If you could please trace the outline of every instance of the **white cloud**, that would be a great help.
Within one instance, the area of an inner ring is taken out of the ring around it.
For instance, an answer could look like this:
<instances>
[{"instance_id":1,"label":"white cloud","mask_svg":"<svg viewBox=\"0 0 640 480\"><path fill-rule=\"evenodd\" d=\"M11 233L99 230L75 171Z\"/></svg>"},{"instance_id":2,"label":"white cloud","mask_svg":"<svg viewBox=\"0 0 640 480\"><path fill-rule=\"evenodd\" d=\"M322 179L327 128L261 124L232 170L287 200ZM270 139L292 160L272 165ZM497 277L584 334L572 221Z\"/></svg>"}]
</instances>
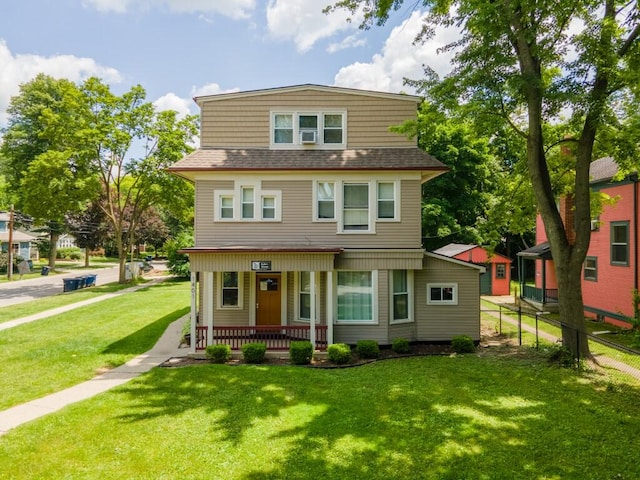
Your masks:
<instances>
[{"instance_id":1,"label":"white cloud","mask_svg":"<svg viewBox=\"0 0 640 480\"><path fill-rule=\"evenodd\" d=\"M166 110L174 110L177 112L179 117L184 117L192 113L191 104L193 103L191 99L182 98L171 92L170 92L157 99L153 103L157 110L161 111Z\"/></svg>"},{"instance_id":2,"label":"white cloud","mask_svg":"<svg viewBox=\"0 0 640 480\"><path fill-rule=\"evenodd\" d=\"M381 52L373 56L371 62L367 63L358 62L341 68L336 75L334 81L337 86L394 92L406 91L410 89L403 85L403 78L418 79L423 78L424 74L423 65L431 66L441 77L450 72L453 53L449 52L437 54L437 49L459 38L460 34L458 30L452 29L437 29L434 38L423 44L413 44L416 36L420 31L425 14L415 10L410 17L399 26L395 27L390 34Z\"/></svg>"},{"instance_id":3,"label":"white cloud","mask_svg":"<svg viewBox=\"0 0 640 480\"><path fill-rule=\"evenodd\" d=\"M58 55L47 57L30 54L13 54L10 50L5 41L0 39L0 126L4 126L6 122L6 110L9 104L11 97L19 93L19 86L31 80L41 72L56 78L65 78L75 82L81 81L91 76L98 76L107 83L116 83L121 81L121 75L116 69L99 65L96 61L90 58L67 55Z\"/></svg>"},{"instance_id":4,"label":"white cloud","mask_svg":"<svg viewBox=\"0 0 640 480\"><path fill-rule=\"evenodd\" d=\"M354 34L346 37L340 42L336 43L332 43L328 46L327 51L328 53L332 53L349 48L360 47L366 45L366 40L358 34Z\"/></svg>"},{"instance_id":5,"label":"white cloud","mask_svg":"<svg viewBox=\"0 0 640 480\"><path fill-rule=\"evenodd\" d=\"M241 19L248 18L255 8L255 0L139 0L84 0L83 5L87 7L92 7L102 12L106 12L125 13L132 10L168 9L169 11L181 13L192 13L197 12L204 13L219 14L234 19Z\"/></svg>"},{"instance_id":6,"label":"white cloud","mask_svg":"<svg viewBox=\"0 0 640 480\"><path fill-rule=\"evenodd\" d=\"M210 83L199 87L192 86L191 93L192 97L197 97L225 93L232 93L240 91L238 87L230 89L222 89L219 84L215 83Z\"/></svg>"},{"instance_id":7,"label":"white cloud","mask_svg":"<svg viewBox=\"0 0 640 480\"><path fill-rule=\"evenodd\" d=\"M318 41L324 38L328 38L341 31L356 29L362 19L356 15L351 23L346 21L350 16L348 11L342 9L327 15L322 12L323 8L331 2L319 2L315 0L270 0L267 9L267 26L270 33L275 39L293 40L296 45L296 49L300 52L308 51Z\"/></svg>"}]
</instances>

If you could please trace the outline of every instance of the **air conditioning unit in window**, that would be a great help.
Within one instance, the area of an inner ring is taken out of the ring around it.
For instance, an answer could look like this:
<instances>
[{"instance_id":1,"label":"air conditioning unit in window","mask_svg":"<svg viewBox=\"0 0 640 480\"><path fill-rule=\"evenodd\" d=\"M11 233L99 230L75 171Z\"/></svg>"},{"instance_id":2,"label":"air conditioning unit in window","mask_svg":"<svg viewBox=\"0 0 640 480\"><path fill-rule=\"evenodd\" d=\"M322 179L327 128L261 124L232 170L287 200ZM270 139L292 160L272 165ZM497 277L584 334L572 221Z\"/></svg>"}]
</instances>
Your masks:
<instances>
[{"instance_id":1,"label":"air conditioning unit in window","mask_svg":"<svg viewBox=\"0 0 640 480\"><path fill-rule=\"evenodd\" d=\"M591 222L591 231L595 231L599 230L600 225L600 221L596 219L592 219Z\"/></svg>"},{"instance_id":2,"label":"air conditioning unit in window","mask_svg":"<svg viewBox=\"0 0 640 480\"><path fill-rule=\"evenodd\" d=\"M302 144L313 144L317 143L317 132L314 130L307 130L305 131L301 131L300 134L300 140Z\"/></svg>"}]
</instances>

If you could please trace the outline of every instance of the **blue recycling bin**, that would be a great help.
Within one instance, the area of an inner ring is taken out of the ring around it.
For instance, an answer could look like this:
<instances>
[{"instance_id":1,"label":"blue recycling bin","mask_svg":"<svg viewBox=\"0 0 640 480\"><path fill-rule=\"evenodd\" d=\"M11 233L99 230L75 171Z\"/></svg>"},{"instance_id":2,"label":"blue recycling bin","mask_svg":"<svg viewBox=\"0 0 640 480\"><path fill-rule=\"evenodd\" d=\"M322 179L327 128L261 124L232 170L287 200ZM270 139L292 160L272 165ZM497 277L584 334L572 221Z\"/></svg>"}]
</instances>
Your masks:
<instances>
[{"instance_id":1,"label":"blue recycling bin","mask_svg":"<svg viewBox=\"0 0 640 480\"><path fill-rule=\"evenodd\" d=\"M97 275L98 274L90 274L86 276L86 285L87 287L91 287L96 285Z\"/></svg>"},{"instance_id":2,"label":"blue recycling bin","mask_svg":"<svg viewBox=\"0 0 640 480\"><path fill-rule=\"evenodd\" d=\"M63 292L68 292L77 290L78 286L78 280L75 278L64 278L63 281Z\"/></svg>"},{"instance_id":3,"label":"blue recycling bin","mask_svg":"<svg viewBox=\"0 0 640 480\"><path fill-rule=\"evenodd\" d=\"M49 266L43 266L41 270L41 275L43 276L47 276L49 274L50 268Z\"/></svg>"}]
</instances>

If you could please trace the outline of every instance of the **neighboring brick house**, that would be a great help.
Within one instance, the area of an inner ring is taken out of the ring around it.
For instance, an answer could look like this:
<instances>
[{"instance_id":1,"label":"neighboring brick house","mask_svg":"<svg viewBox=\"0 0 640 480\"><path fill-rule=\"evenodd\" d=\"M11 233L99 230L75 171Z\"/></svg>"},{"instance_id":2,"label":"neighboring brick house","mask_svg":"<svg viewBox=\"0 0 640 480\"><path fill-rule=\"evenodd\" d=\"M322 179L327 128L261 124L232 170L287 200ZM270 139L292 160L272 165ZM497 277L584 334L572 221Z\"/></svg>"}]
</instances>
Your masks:
<instances>
[{"instance_id":1,"label":"neighboring brick house","mask_svg":"<svg viewBox=\"0 0 640 480\"><path fill-rule=\"evenodd\" d=\"M480 276L480 294L496 296L510 295L511 266L512 260L506 256L496 253L491 253L482 247L472 244L463 244L451 243L434 251L436 253L468 262L484 266L487 271Z\"/></svg>"},{"instance_id":2,"label":"neighboring brick house","mask_svg":"<svg viewBox=\"0 0 640 480\"><path fill-rule=\"evenodd\" d=\"M590 244L583 270L582 289L586 316L629 327L629 319L633 317L633 290L638 288L640 278L638 264L638 220L640 204L637 173L618 180L613 180L619 169L614 159L605 157L593 162L590 167L591 189L605 194L615 200L614 204L604 206L601 216L592 219ZM540 308L553 309L557 306L557 283L553 261L541 219L538 215L536 231L536 246L519 254L524 259L534 260L535 264L535 285L523 288L523 298ZM559 207L566 226L572 222L572 205L566 198L560 198ZM523 265L526 270L531 262L524 261Z\"/></svg>"},{"instance_id":3,"label":"neighboring brick house","mask_svg":"<svg viewBox=\"0 0 640 480\"><path fill-rule=\"evenodd\" d=\"M410 341L450 341L453 336L464 333L479 341L479 276L484 268L428 252L421 248L421 185L448 170L443 164L417 147L416 141L390 132L389 127L415 118L420 99L414 96L310 85L279 88L199 97L195 99L201 110L201 148L170 167L170 171L195 183L195 246L183 250L189 255L192 274L192 352L214 343L230 343L235 350L247 341L261 339L272 349L287 349L289 339L303 338L311 340L317 349L326 349L327 344L372 339L386 345L399 336Z\"/></svg>"}]
</instances>

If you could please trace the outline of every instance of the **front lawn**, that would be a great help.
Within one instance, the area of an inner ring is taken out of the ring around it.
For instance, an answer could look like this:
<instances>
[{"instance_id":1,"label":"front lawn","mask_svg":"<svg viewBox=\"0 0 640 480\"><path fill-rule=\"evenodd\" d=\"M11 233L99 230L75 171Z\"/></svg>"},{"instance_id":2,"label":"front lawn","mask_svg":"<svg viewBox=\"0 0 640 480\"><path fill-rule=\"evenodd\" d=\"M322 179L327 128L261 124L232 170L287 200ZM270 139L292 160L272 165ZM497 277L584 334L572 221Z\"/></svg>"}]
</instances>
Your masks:
<instances>
[{"instance_id":1,"label":"front lawn","mask_svg":"<svg viewBox=\"0 0 640 480\"><path fill-rule=\"evenodd\" d=\"M285 366L241 366L213 365L155 369L123 386L16 429L0 439L0 477L15 479L51 478L114 479L354 479L574 479L637 478L637 433L640 429L639 388L551 366L528 350L515 355L476 355L395 359L355 368L324 370Z\"/></svg>"},{"instance_id":2,"label":"front lawn","mask_svg":"<svg viewBox=\"0 0 640 480\"><path fill-rule=\"evenodd\" d=\"M2 354L0 365L0 383L2 390L0 397L0 409L4 409L69 387L89 379L105 368L113 368L150 349L171 322L189 313L189 282L165 282L61 314L5 330L0 332L0 350Z\"/></svg>"}]
</instances>

